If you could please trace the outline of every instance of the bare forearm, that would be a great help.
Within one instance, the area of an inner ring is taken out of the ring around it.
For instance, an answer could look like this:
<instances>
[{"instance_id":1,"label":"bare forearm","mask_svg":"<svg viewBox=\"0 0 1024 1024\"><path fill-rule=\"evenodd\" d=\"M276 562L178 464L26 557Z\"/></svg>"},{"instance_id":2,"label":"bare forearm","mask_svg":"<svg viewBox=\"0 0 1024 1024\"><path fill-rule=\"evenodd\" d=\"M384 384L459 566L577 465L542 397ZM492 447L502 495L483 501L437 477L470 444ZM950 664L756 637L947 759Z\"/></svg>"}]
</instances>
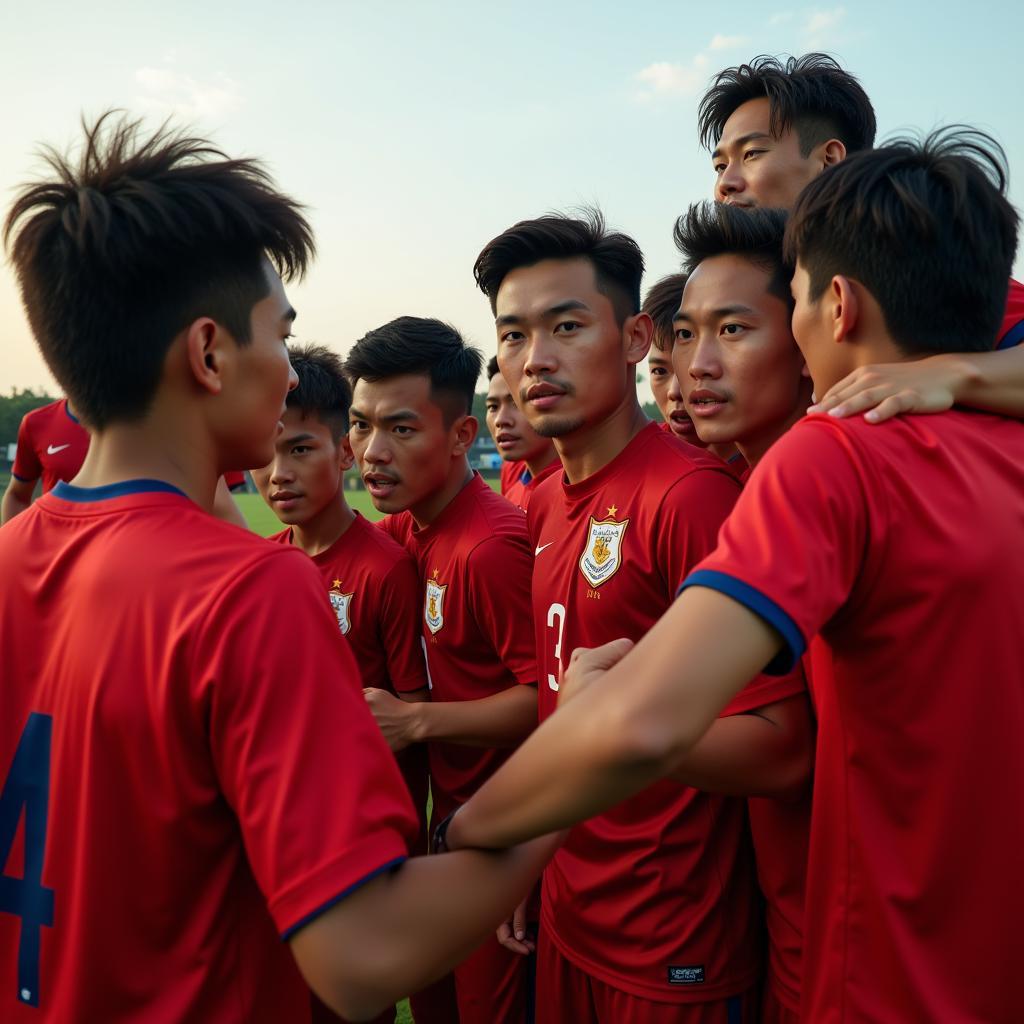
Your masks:
<instances>
[{"instance_id":1,"label":"bare forearm","mask_svg":"<svg viewBox=\"0 0 1024 1024\"><path fill-rule=\"evenodd\" d=\"M814 752L814 737L807 697L800 695L781 702L762 714L741 714L717 719L697 744L674 768L671 777L682 783L708 792L737 796L761 796L790 800L804 793L811 778Z\"/></svg>"},{"instance_id":2,"label":"bare forearm","mask_svg":"<svg viewBox=\"0 0 1024 1024\"><path fill-rule=\"evenodd\" d=\"M957 368L958 380L955 395L957 404L963 405L1024 420L1024 346L1019 345L1002 351L937 356L932 358L947 360Z\"/></svg>"},{"instance_id":3,"label":"bare forearm","mask_svg":"<svg viewBox=\"0 0 1024 1024\"><path fill-rule=\"evenodd\" d=\"M4 524L28 508L31 503L31 496L25 498L13 491L9 490L4 493L0 507L0 525Z\"/></svg>"},{"instance_id":4,"label":"bare forearm","mask_svg":"<svg viewBox=\"0 0 1024 1024\"><path fill-rule=\"evenodd\" d=\"M773 630L743 607L714 592L696 588L687 591L621 662L545 722L458 813L448 834L452 846L502 847L576 823L602 811L670 773L705 732L731 697L769 661L781 643ZM707 637L729 637L729 643L707 643Z\"/></svg>"},{"instance_id":5,"label":"bare forearm","mask_svg":"<svg viewBox=\"0 0 1024 1024\"><path fill-rule=\"evenodd\" d=\"M494 748L516 746L535 728L537 721L537 692L534 686L518 685L491 696L473 701L415 703L413 734L417 742L441 741L471 746Z\"/></svg>"},{"instance_id":6,"label":"bare forearm","mask_svg":"<svg viewBox=\"0 0 1024 1024\"><path fill-rule=\"evenodd\" d=\"M484 941L530 890L560 840L553 835L511 850L496 852L466 851L411 859L395 872L376 879L309 924L292 939L292 949L307 980L322 1000L350 1021L370 1019L398 999L420 989L455 966Z\"/></svg>"}]
</instances>

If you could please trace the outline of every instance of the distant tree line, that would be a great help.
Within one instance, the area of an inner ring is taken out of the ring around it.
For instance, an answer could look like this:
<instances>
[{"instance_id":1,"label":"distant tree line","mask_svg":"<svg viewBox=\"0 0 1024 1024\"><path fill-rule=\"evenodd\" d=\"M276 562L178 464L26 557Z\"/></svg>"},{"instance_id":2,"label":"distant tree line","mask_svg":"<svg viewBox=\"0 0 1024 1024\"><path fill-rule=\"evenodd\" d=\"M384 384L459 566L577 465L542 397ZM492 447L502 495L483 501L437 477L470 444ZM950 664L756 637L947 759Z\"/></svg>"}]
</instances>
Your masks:
<instances>
[{"instance_id":1,"label":"distant tree line","mask_svg":"<svg viewBox=\"0 0 1024 1024\"><path fill-rule=\"evenodd\" d=\"M54 397L42 391L13 388L9 395L0 395L0 445L16 442L18 429L23 416L30 411L54 401ZM7 454L4 448L3 455Z\"/></svg>"}]
</instances>

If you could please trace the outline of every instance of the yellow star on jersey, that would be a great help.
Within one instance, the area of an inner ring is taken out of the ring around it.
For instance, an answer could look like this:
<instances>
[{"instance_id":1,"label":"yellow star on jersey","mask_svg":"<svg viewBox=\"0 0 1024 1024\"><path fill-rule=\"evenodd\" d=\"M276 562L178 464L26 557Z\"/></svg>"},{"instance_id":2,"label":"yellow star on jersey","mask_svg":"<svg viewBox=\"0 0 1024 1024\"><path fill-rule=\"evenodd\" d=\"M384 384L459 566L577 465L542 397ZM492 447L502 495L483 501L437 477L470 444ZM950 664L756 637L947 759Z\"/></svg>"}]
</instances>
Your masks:
<instances>
[{"instance_id":1,"label":"yellow star on jersey","mask_svg":"<svg viewBox=\"0 0 1024 1024\"><path fill-rule=\"evenodd\" d=\"M439 569L435 568L432 574L432 579L437 580L439 573Z\"/></svg>"},{"instance_id":2,"label":"yellow star on jersey","mask_svg":"<svg viewBox=\"0 0 1024 1024\"><path fill-rule=\"evenodd\" d=\"M340 590L342 580L335 578L332 583L332 589Z\"/></svg>"},{"instance_id":3,"label":"yellow star on jersey","mask_svg":"<svg viewBox=\"0 0 1024 1024\"><path fill-rule=\"evenodd\" d=\"M608 507L607 514L609 518L613 518L617 513L617 505L613 505Z\"/></svg>"}]
</instances>

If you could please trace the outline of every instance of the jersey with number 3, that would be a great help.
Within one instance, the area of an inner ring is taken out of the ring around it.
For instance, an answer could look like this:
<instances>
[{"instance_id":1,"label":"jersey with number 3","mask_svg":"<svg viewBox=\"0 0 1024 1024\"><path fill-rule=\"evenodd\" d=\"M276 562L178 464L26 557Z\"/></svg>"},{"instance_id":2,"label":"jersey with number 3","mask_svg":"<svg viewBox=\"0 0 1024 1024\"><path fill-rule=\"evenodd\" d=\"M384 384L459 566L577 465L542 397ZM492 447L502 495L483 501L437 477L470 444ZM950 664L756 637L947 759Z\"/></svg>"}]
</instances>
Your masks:
<instances>
[{"instance_id":1,"label":"jersey with number 3","mask_svg":"<svg viewBox=\"0 0 1024 1024\"><path fill-rule=\"evenodd\" d=\"M574 829L544 873L542 925L564 957L606 984L648 999L675 1003L713 1000L741 992L754 982L759 969L757 905L743 800L707 794L666 779ZM565 484L560 476L548 479L537 490L526 513L535 555L533 597L538 643L540 718L556 710L559 671L576 647L593 647L623 636L638 641L666 611L688 570L715 547L718 530L737 498L741 486L721 461L670 436L651 423L612 462L579 484ZM761 678L739 696L726 713L740 713L788 695L769 692L778 682Z\"/></svg>"}]
</instances>

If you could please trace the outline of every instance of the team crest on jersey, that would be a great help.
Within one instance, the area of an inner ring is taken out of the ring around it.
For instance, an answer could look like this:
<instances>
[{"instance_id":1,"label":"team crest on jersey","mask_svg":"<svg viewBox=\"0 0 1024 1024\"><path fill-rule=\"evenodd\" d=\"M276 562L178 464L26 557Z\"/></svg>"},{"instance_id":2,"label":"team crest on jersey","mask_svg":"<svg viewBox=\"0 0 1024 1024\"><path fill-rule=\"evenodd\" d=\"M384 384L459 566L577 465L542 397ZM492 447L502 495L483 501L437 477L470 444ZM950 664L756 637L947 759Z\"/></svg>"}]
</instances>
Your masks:
<instances>
[{"instance_id":1,"label":"team crest on jersey","mask_svg":"<svg viewBox=\"0 0 1024 1024\"><path fill-rule=\"evenodd\" d=\"M613 505L609 510L609 517L600 521L591 515L586 545L579 561L580 570L592 588L596 589L612 577L621 565L623 538L629 523L629 519L618 521L613 518L616 510Z\"/></svg>"},{"instance_id":2,"label":"team crest on jersey","mask_svg":"<svg viewBox=\"0 0 1024 1024\"><path fill-rule=\"evenodd\" d=\"M424 618L431 633L436 634L441 630L444 624L444 600L448 585L438 583L436 569L432 578L427 580L425 597Z\"/></svg>"},{"instance_id":3,"label":"team crest on jersey","mask_svg":"<svg viewBox=\"0 0 1024 1024\"><path fill-rule=\"evenodd\" d=\"M351 628L350 612L351 604L354 593L341 593L341 580L335 580L329 595L330 602L336 616L342 636L347 634Z\"/></svg>"}]
</instances>

